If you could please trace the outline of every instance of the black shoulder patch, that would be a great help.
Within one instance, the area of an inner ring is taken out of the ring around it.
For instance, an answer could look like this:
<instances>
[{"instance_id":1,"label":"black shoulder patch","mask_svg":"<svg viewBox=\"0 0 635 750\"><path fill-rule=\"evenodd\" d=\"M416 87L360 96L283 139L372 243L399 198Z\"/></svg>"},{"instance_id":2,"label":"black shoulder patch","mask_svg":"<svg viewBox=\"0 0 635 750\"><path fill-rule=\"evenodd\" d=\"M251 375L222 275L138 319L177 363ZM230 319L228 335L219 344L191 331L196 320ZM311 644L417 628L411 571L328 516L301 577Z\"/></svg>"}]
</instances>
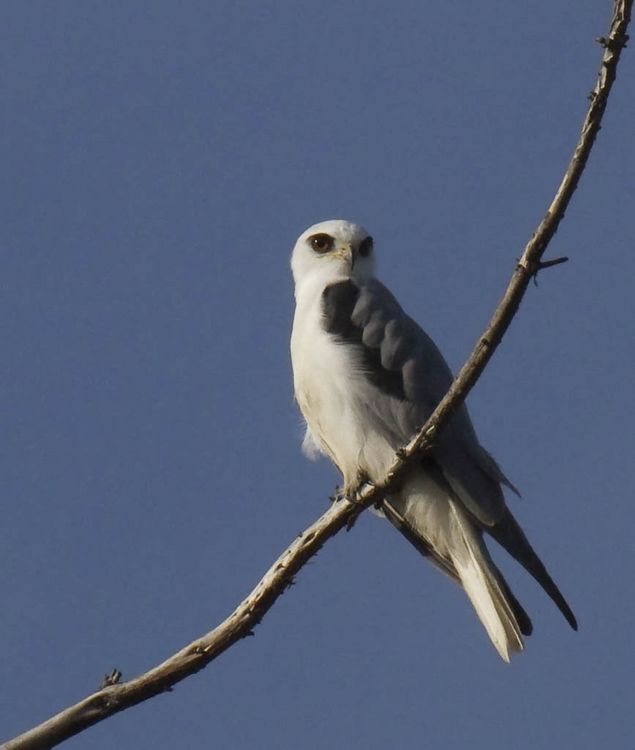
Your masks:
<instances>
[{"instance_id":1,"label":"black shoulder patch","mask_svg":"<svg viewBox=\"0 0 635 750\"><path fill-rule=\"evenodd\" d=\"M324 329L327 333L348 344L358 346L361 351L365 373L369 381L382 392L400 400L405 400L404 384L401 369L390 370L383 366L381 360L381 336L377 346L366 346L363 341L364 328L354 324L353 319L353 313L360 294L359 288L350 280L332 284L326 287L322 295L322 309Z\"/></svg>"},{"instance_id":2,"label":"black shoulder patch","mask_svg":"<svg viewBox=\"0 0 635 750\"><path fill-rule=\"evenodd\" d=\"M325 332L349 341L357 341L356 329L359 334L358 337L361 342L361 329L357 329L352 322L352 316L354 308L359 296L359 289L352 281L348 280L329 285L324 290L322 296L322 309Z\"/></svg>"}]
</instances>

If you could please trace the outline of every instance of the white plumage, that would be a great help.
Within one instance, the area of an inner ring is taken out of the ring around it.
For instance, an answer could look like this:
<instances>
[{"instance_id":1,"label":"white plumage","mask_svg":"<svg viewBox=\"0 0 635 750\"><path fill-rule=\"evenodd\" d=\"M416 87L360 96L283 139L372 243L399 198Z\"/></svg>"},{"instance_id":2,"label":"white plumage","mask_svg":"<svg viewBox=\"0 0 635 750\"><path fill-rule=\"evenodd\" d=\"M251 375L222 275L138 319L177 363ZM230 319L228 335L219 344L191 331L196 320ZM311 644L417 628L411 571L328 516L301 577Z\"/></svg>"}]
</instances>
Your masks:
<instances>
[{"instance_id":1,"label":"white plumage","mask_svg":"<svg viewBox=\"0 0 635 750\"><path fill-rule=\"evenodd\" d=\"M446 392L453 377L434 342L403 311L393 296L374 276L374 253L372 239L363 227L347 221L333 220L311 226L300 236L294 248L291 262L295 283L296 307L291 342L295 397L308 426L303 447L308 454L319 451L329 456L342 472L345 492L354 489L361 479L380 480L392 462L397 449L406 444ZM491 456L479 444L465 407L458 411L440 437L434 451L409 472L399 493L384 500L384 514L426 557L462 584L497 651L507 662L511 652L523 650L523 635L531 633L532 623L489 556L482 534L487 531L539 581L573 627L577 625L573 614L504 502L501 484L513 488Z\"/></svg>"}]
</instances>

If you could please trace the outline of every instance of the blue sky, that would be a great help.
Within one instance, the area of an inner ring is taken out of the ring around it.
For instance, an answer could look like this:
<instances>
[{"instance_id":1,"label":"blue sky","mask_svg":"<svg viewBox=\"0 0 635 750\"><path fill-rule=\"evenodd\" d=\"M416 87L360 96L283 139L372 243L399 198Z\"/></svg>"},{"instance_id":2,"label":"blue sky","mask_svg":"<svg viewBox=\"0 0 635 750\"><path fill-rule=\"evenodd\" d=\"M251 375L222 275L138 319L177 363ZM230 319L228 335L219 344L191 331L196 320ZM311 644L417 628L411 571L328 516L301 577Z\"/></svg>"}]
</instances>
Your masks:
<instances>
[{"instance_id":1,"label":"blue sky","mask_svg":"<svg viewBox=\"0 0 635 750\"><path fill-rule=\"evenodd\" d=\"M288 343L294 301L288 259L295 238L307 225L333 216L356 219L375 236L380 275L458 368L479 335L569 159L602 53L594 38L607 31L610 1L534 0L530 2L224 2L5 1L0 10L2 89L2 360L0 375L2 521L0 738L10 737L93 691L113 666L131 678L214 626L239 602L286 544L325 509L338 477L330 465L306 461L298 450L303 428L293 403ZM480 437L524 494L512 507L580 619L575 635L540 589L510 560L496 556L535 623L526 651L508 667L499 660L463 593L435 571L386 523L369 514L333 541L304 569L255 634L170 693L108 720L66 744L70 748L366 748L626 748L632 710L633 418L635 122L635 58L628 48L590 166L548 254L571 256L571 262L542 274L469 403Z\"/></svg>"}]
</instances>

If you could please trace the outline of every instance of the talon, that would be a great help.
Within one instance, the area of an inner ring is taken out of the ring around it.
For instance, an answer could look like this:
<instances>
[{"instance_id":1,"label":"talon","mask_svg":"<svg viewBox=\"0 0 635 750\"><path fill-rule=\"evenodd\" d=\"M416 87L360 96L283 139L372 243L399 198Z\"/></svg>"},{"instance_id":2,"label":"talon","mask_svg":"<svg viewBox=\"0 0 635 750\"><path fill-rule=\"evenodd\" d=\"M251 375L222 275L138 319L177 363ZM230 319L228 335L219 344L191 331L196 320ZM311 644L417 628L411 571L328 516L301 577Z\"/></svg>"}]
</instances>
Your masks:
<instances>
[{"instance_id":1,"label":"talon","mask_svg":"<svg viewBox=\"0 0 635 750\"><path fill-rule=\"evenodd\" d=\"M349 500L349 495L343 487L336 486L335 491L333 495L329 496L329 500L334 503L343 500Z\"/></svg>"},{"instance_id":2,"label":"talon","mask_svg":"<svg viewBox=\"0 0 635 750\"><path fill-rule=\"evenodd\" d=\"M347 500L349 503L357 508L361 506L363 511L364 507L362 505L362 501L358 493L356 493L347 498Z\"/></svg>"},{"instance_id":3,"label":"talon","mask_svg":"<svg viewBox=\"0 0 635 750\"><path fill-rule=\"evenodd\" d=\"M357 505L363 503L362 493L368 488L372 490L376 487L376 483L368 479L366 479L359 487L354 494L354 501Z\"/></svg>"},{"instance_id":4,"label":"talon","mask_svg":"<svg viewBox=\"0 0 635 750\"><path fill-rule=\"evenodd\" d=\"M369 477L366 472L359 470L357 473L357 481L356 485L355 490L362 487L363 484L370 483Z\"/></svg>"}]
</instances>

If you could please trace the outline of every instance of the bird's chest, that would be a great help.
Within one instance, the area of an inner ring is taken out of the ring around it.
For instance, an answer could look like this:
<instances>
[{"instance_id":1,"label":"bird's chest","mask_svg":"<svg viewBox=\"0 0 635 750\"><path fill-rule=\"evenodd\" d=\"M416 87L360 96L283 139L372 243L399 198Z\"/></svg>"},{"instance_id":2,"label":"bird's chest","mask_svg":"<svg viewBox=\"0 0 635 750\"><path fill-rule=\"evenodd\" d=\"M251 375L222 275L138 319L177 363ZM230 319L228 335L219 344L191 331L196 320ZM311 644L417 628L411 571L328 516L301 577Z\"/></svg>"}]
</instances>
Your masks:
<instances>
[{"instance_id":1,"label":"bird's chest","mask_svg":"<svg viewBox=\"0 0 635 750\"><path fill-rule=\"evenodd\" d=\"M326 331L321 302L321 289L305 286L296 299L296 311L291 341L291 352L294 375L295 397L311 432L320 449L336 463L344 476L345 486L354 487L362 474L376 481L382 476L394 457L394 451L401 443L386 426L377 403L377 392L369 383L361 347L354 343L344 341Z\"/></svg>"},{"instance_id":2,"label":"bird's chest","mask_svg":"<svg viewBox=\"0 0 635 750\"><path fill-rule=\"evenodd\" d=\"M343 470L346 464L356 464L363 439L360 429L358 396L360 383L363 379L359 354L355 348L344 344L324 330L319 297L312 300L298 301L291 342L291 350L296 400L309 427L322 448Z\"/></svg>"},{"instance_id":3,"label":"bird's chest","mask_svg":"<svg viewBox=\"0 0 635 750\"><path fill-rule=\"evenodd\" d=\"M291 344L291 349L294 378L295 395L301 410L310 426L315 432L318 427L320 432L329 432L340 424L342 415L351 409L355 391L354 382L358 362L354 351L324 331L319 314L305 317L295 324Z\"/></svg>"}]
</instances>

